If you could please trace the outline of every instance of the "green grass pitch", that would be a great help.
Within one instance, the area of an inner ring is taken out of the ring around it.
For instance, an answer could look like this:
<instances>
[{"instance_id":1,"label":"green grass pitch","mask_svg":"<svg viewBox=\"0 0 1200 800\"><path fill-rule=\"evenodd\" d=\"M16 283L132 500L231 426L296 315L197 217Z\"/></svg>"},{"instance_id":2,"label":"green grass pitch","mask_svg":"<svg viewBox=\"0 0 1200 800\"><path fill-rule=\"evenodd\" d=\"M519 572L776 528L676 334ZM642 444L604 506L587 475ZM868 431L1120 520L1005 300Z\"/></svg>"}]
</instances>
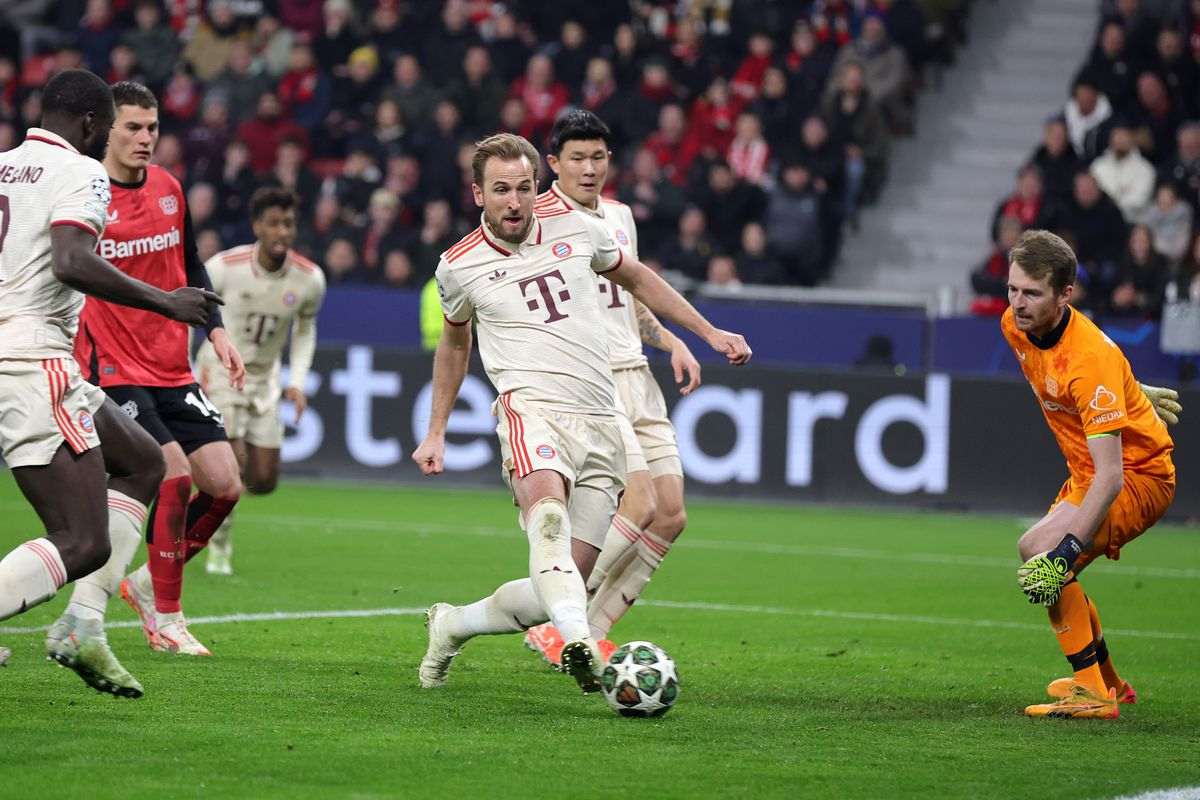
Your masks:
<instances>
[{"instance_id":1,"label":"green grass pitch","mask_svg":"<svg viewBox=\"0 0 1200 800\"><path fill-rule=\"evenodd\" d=\"M1140 693L1117 721L1030 720L1019 711L1067 668L1040 609L1026 605L1014 582L1017 519L706 502L691 503L689 529L639 603L613 633L616 642L649 638L676 658L683 681L678 707L659 721L614 716L600 696L581 697L568 678L548 671L514 636L477 639L467 647L442 690L419 690L415 670L426 643L420 610L433 601L470 602L526 570L526 546L506 496L496 492L286 482L274 496L244 501L235 538L235 578L207 577L198 563L189 568L184 603L191 618L283 612L288 619L196 622L192 629L216 654L208 661L151 653L119 600L111 608L113 648L146 687L146 698L129 702L95 694L70 673L45 662L39 633L63 607L66 595L0 626L0 642L14 650L9 668L0 670L0 797L575 797L628 794L643 797L971 797L1103 798L1156 788L1200 785L1200 557L1196 530L1162 525L1128 547L1122 561L1095 564L1083 581L1100 608L1115 662ZM0 476L0 554L41 529L7 476ZM362 609L365 617L327 616Z\"/></svg>"}]
</instances>

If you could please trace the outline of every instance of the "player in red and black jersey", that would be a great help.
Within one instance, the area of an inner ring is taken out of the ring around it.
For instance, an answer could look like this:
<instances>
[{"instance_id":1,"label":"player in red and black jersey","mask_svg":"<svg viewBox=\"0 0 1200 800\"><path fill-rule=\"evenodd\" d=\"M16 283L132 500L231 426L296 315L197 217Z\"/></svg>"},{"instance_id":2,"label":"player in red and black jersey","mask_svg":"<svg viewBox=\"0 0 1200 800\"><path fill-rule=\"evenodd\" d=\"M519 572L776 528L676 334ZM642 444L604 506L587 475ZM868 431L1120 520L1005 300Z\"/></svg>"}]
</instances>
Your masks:
<instances>
[{"instance_id":1,"label":"player in red and black jersey","mask_svg":"<svg viewBox=\"0 0 1200 800\"><path fill-rule=\"evenodd\" d=\"M188 327L155 315L89 298L81 316L74 355L83 373L156 439L165 457L166 473L148 523L148 563L121 582L120 594L140 615L151 649L198 655L211 653L189 633L180 605L184 563L202 550L243 493L238 464L223 427L220 413L206 398L190 369ZM141 84L122 82L112 86L117 112L104 165L113 186L106 227L97 251L125 273L168 291L184 285L212 288L196 247L182 189L175 177L150 162L158 136L158 102L152 93ZM233 386L240 390L246 373L240 356L227 336L218 313L212 313L204 329Z\"/></svg>"}]
</instances>

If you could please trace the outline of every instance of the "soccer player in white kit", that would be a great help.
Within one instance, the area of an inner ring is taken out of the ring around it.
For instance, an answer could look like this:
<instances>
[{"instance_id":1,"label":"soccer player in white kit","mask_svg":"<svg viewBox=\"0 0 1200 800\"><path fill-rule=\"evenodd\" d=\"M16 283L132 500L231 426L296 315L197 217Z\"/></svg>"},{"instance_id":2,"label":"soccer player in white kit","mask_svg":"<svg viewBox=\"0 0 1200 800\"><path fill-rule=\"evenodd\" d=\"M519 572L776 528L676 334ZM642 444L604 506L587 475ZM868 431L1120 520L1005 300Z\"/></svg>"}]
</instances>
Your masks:
<instances>
[{"instance_id":1,"label":"soccer player in white kit","mask_svg":"<svg viewBox=\"0 0 1200 800\"><path fill-rule=\"evenodd\" d=\"M684 396L700 385L700 367L687 345L665 328L645 306L622 291L619 285L601 276L597 286L621 415L620 423L625 443L627 472L625 489L588 582L590 630L606 659L616 647L606 638L612 626L633 605L687 522L683 496L683 474L674 431L663 395L652 374L642 348L643 342L670 354L673 372ZM550 133L548 162L558 179L535 201L535 213L570 209L589 216L602 225L629 256L638 257L638 235L633 213L627 205L600 196L608 174L612 133L606 124L590 111L577 108L559 117ZM548 623L529 629L525 641L553 664L558 664L562 635Z\"/></svg>"},{"instance_id":2,"label":"soccer player in white kit","mask_svg":"<svg viewBox=\"0 0 1200 800\"><path fill-rule=\"evenodd\" d=\"M83 380L72 354L84 293L193 324L203 324L218 295L189 286L170 293L126 276L93 252L105 226L110 193L109 178L100 164L116 114L111 90L98 76L83 70L63 70L44 89L41 127L31 128L21 146L0 155L0 453L45 526L45 535L22 544L0 560L0 621L50 599L68 581L79 580L75 596L46 639L48 657L74 670L94 689L133 699L144 694L141 685L121 666L107 645L102 623L103 608L119 583L124 562L140 542L140 528L166 466L155 442L96 387Z\"/></svg>"},{"instance_id":3,"label":"soccer player in white kit","mask_svg":"<svg viewBox=\"0 0 1200 800\"><path fill-rule=\"evenodd\" d=\"M241 465L244 484L251 494L270 494L278 484L283 428L279 415L281 355L290 333L288 388L281 395L294 405L294 422L298 423L308 403L304 387L316 348L316 317L325 295L326 283L320 267L291 249L296 237L298 200L292 191L278 187L261 187L250 197L250 216L256 242L217 253L205 265L215 290L227 300L222 312L228 333L246 366L245 390L236 392L224 378L225 369L210 342L205 342L198 352L196 366L202 388L221 413L229 440ZM232 575L232 512L222 523L208 545L207 573Z\"/></svg>"},{"instance_id":4,"label":"soccer player in white kit","mask_svg":"<svg viewBox=\"0 0 1200 800\"><path fill-rule=\"evenodd\" d=\"M462 607L437 602L427 612L429 644L418 671L422 687L442 686L451 663L465 642L476 635L519 632L550 619L564 636L561 664L585 692L599 690L600 653L588 627L585 579L594 564L617 503L625 472L624 446L617 422L616 398L594 274L605 274L655 311L694 331L735 365L747 362L752 353L742 336L717 329L645 265L625 254L596 221L569 209L534 215L538 153L527 140L512 134L498 134L478 143L473 160L474 198L483 211L480 227L443 254L436 273L446 320L434 359L433 396L428 434L412 456L425 475L442 472L446 425L469 361L472 338L470 322L477 323L483 364L499 395L496 405L503 475L513 493L530 545L529 577L503 584L491 596Z\"/></svg>"}]
</instances>

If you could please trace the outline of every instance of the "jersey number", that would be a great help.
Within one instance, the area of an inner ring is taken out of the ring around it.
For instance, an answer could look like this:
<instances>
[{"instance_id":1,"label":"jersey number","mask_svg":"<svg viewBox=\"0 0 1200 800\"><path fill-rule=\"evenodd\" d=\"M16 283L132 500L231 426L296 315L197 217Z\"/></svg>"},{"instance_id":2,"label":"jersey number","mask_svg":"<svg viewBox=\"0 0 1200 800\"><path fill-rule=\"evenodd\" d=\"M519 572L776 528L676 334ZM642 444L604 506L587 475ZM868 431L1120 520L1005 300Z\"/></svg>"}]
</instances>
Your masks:
<instances>
[{"instance_id":1,"label":"jersey number","mask_svg":"<svg viewBox=\"0 0 1200 800\"><path fill-rule=\"evenodd\" d=\"M200 414L213 420L219 424L223 424L223 418L220 412L211 402L201 389L194 392L189 390L184 399L186 404L195 408Z\"/></svg>"},{"instance_id":2,"label":"jersey number","mask_svg":"<svg viewBox=\"0 0 1200 800\"><path fill-rule=\"evenodd\" d=\"M243 330L244 335L255 345L260 345L274 334L279 321L279 316L270 314L249 313L247 317Z\"/></svg>"},{"instance_id":3,"label":"jersey number","mask_svg":"<svg viewBox=\"0 0 1200 800\"><path fill-rule=\"evenodd\" d=\"M0 253L3 252L4 243L9 229L11 213L9 199L7 195L0 195ZM3 273L0 271L0 282L3 282Z\"/></svg>"}]
</instances>

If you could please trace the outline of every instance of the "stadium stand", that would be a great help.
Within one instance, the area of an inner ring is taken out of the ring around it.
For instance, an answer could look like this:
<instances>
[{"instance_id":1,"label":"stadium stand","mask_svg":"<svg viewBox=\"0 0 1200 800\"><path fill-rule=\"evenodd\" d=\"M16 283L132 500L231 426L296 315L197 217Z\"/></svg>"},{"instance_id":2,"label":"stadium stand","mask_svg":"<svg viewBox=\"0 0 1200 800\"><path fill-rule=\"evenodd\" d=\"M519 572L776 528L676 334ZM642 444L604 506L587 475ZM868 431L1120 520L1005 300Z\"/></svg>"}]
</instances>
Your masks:
<instances>
[{"instance_id":1,"label":"stadium stand","mask_svg":"<svg viewBox=\"0 0 1200 800\"><path fill-rule=\"evenodd\" d=\"M913 131L915 96L962 42L969 0L821 0L791 3L674 1L540 2L352 0L19 0L0 12L0 151L13 146L40 115L39 89L56 70L83 65L114 81L131 78L147 83L162 100L163 132L156 160L182 180L188 191L204 256L250 239L243 202L259 184L295 187L304 201L301 249L324 267L330 280L419 288L429 277L439 251L471 227L476 216L463 161L468 143L499 128L519 132L540 145L558 112L572 104L595 110L615 129L618 175L608 183L611 193L632 205L641 228L642 253L694 282L810 285L825 280L837 259L845 221L854 229L861 205L876 200L888 174L890 141Z\"/></svg>"}]
</instances>

